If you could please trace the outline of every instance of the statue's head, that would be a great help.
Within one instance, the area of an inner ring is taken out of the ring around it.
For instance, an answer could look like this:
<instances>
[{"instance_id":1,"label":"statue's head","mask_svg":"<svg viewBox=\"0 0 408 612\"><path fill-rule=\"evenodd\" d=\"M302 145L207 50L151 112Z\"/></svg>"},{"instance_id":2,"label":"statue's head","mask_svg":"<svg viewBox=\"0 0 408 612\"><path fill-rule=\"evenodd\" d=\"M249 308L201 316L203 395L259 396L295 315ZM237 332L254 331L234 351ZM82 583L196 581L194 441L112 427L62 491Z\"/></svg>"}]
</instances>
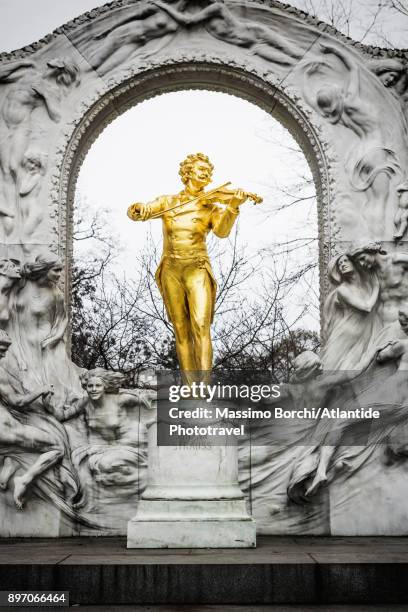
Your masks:
<instances>
[{"instance_id":1,"label":"statue's head","mask_svg":"<svg viewBox=\"0 0 408 612\"><path fill-rule=\"evenodd\" d=\"M25 170L31 174L40 174L44 175L46 170L48 156L41 151L34 148L29 148L22 158L21 165Z\"/></svg>"},{"instance_id":2,"label":"statue's head","mask_svg":"<svg viewBox=\"0 0 408 612\"><path fill-rule=\"evenodd\" d=\"M370 63L370 67L372 71L376 74L381 81L385 87L391 87L395 85L401 77L401 73L404 68L404 65L400 59L396 58L388 58L380 60L375 60Z\"/></svg>"},{"instance_id":3,"label":"statue's head","mask_svg":"<svg viewBox=\"0 0 408 612\"><path fill-rule=\"evenodd\" d=\"M180 164L179 176L180 174L182 181L186 186L191 181L196 187L204 187L210 183L211 181L213 169L213 165L205 154L201 153L195 153L187 156Z\"/></svg>"},{"instance_id":4,"label":"statue's head","mask_svg":"<svg viewBox=\"0 0 408 612\"><path fill-rule=\"evenodd\" d=\"M10 338L6 331L2 330L0 330L0 359L4 357L6 354L11 344L12 343Z\"/></svg>"},{"instance_id":5,"label":"statue's head","mask_svg":"<svg viewBox=\"0 0 408 612\"><path fill-rule=\"evenodd\" d=\"M381 243L367 243L350 250L348 254L351 259L355 262L362 268L367 270L371 270L377 266L377 256L380 254L386 254L386 251L383 250Z\"/></svg>"},{"instance_id":6,"label":"statue's head","mask_svg":"<svg viewBox=\"0 0 408 612\"><path fill-rule=\"evenodd\" d=\"M344 109L344 94L342 89L337 84L328 84L317 91L316 96L317 104L322 115L332 123L335 124L339 122L342 116Z\"/></svg>"},{"instance_id":7,"label":"statue's head","mask_svg":"<svg viewBox=\"0 0 408 612\"><path fill-rule=\"evenodd\" d=\"M383 72L380 76L380 78L382 82L385 87L391 87L396 84L399 78L400 74L399 72L390 70L390 71Z\"/></svg>"},{"instance_id":8,"label":"statue's head","mask_svg":"<svg viewBox=\"0 0 408 612\"><path fill-rule=\"evenodd\" d=\"M348 255L344 253L333 258L330 262L328 266L328 270L329 278L336 284L340 284L345 276L351 275L354 271L354 265L352 261Z\"/></svg>"},{"instance_id":9,"label":"statue's head","mask_svg":"<svg viewBox=\"0 0 408 612\"><path fill-rule=\"evenodd\" d=\"M304 382L313 379L322 372L322 364L320 359L317 354L311 351L304 351L295 358L294 363L295 372L294 373L293 382Z\"/></svg>"},{"instance_id":10,"label":"statue's head","mask_svg":"<svg viewBox=\"0 0 408 612\"><path fill-rule=\"evenodd\" d=\"M63 267L61 259L53 253L47 252L48 253L38 254L33 262L29 262L24 265L23 274L24 277L30 280L46 280L51 283L56 284L60 279Z\"/></svg>"},{"instance_id":11,"label":"statue's head","mask_svg":"<svg viewBox=\"0 0 408 612\"><path fill-rule=\"evenodd\" d=\"M84 372L80 377L82 385L86 391L91 400L96 401L102 398L105 393L109 393L114 394L119 392L119 390L123 385L125 381L125 376L120 372L109 371L102 368L95 368L95 369Z\"/></svg>"},{"instance_id":12,"label":"statue's head","mask_svg":"<svg viewBox=\"0 0 408 612\"><path fill-rule=\"evenodd\" d=\"M401 328L404 333L408 336L408 305L400 308L398 312L398 320Z\"/></svg>"},{"instance_id":13,"label":"statue's head","mask_svg":"<svg viewBox=\"0 0 408 612\"><path fill-rule=\"evenodd\" d=\"M57 84L57 85L62 86L69 87L73 85L78 86L80 83L80 72L78 66L68 58L60 57L61 58L56 58L47 62L47 65L50 70L50 74Z\"/></svg>"}]
</instances>

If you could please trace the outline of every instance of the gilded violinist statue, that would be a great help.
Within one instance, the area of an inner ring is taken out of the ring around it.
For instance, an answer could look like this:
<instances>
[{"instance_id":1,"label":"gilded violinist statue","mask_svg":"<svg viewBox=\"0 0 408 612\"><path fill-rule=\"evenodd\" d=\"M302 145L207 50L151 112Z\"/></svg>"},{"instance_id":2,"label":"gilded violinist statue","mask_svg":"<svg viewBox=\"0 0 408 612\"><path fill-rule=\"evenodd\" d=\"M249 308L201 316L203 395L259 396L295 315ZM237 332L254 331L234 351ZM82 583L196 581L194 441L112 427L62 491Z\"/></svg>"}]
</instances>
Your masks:
<instances>
[{"instance_id":1,"label":"gilded violinist statue","mask_svg":"<svg viewBox=\"0 0 408 612\"><path fill-rule=\"evenodd\" d=\"M188 384L197 379L198 372L200 379L207 380L212 368L212 360L211 323L213 318L217 285L212 270L206 246L206 235L212 230L217 237L226 238L230 233L239 213L239 206L249 198L258 203L263 200L255 194L247 193L240 189L230 190L225 188L228 183L218 188L205 192L205 187L211 182L213 166L208 157L202 153L190 154L180 165L180 176L185 188L177 195L161 196L147 204L136 203L128 207L127 215L134 221L162 218L163 228L163 254L155 276L160 291L170 320L174 329L178 359L184 379Z\"/></svg>"}]
</instances>

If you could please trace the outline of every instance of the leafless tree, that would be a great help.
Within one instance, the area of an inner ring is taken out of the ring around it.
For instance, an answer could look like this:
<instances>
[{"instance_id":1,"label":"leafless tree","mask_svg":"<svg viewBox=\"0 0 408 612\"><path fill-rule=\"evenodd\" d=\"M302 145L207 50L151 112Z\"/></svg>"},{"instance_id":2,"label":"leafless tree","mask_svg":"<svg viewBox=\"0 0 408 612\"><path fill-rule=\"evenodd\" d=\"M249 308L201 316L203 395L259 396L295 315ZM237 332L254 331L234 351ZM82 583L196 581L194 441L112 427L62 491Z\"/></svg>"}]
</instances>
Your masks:
<instances>
[{"instance_id":1,"label":"leafless tree","mask_svg":"<svg viewBox=\"0 0 408 612\"><path fill-rule=\"evenodd\" d=\"M333 26L347 36L364 43L375 45L391 47L405 47L404 36L407 26L395 19L395 11L408 17L408 7L407 0L290 0L290 4L319 19Z\"/></svg>"},{"instance_id":2,"label":"leafless tree","mask_svg":"<svg viewBox=\"0 0 408 612\"><path fill-rule=\"evenodd\" d=\"M115 259L114 237L104 238L106 220L102 213L83 217L83 207L79 201L75 237L80 247L76 252L73 275L73 326L72 349L73 359L78 365L88 368L98 366L127 372L129 384L133 384L141 372L149 368L177 369L173 332L167 317L154 277L159 260L159 253L153 241L149 240L138 261L138 273L132 279L118 272L114 265ZM210 255L218 281L215 322L213 328L215 355L215 368L231 370L236 369L271 370L276 380L289 374L293 357L305 346L312 349L318 345L318 335L302 330L303 311L291 314L289 296L304 270L289 274L287 264L283 264L283 253L271 260L267 270L262 267L263 252L249 258L243 247L239 247L237 231L228 243L210 242ZM248 291L248 279L255 282L256 291ZM82 248L87 244L98 243L98 249ZM286 257L290 257L290 250L286 250Z\"/></svg>"},{"instance_id":3,"label":"leafless tree","mask_svg":"<svg viewBox=\"0 0 408 612\"><path fill-rule=\"evenodd\" d=\"M389 3L392 8L403 15L408 17L408 4L407 0L389 0Z\"/></svg>"}]
</instances>

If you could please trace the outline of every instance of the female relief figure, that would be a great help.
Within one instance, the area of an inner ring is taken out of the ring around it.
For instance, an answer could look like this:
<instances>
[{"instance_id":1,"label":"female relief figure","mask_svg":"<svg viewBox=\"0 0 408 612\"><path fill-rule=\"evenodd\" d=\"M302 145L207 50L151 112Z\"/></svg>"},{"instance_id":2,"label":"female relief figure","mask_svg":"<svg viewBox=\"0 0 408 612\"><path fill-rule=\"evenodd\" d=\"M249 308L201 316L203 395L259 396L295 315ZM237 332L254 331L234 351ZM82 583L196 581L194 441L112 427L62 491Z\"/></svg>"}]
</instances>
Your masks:
<instances>
[{"instance_id":1,"label":"female relief figure","mask_svg":"<svg viewBox=\"0 0 408 612\"><path fill-rule=\"evenodd\" d=\"M205 28L211 36L225 42L249 49L256 55L272 62L283 65L292 65L294 60L298 60L303 56L300 50L286 41L283 37L264 26L238 19L222 1L216 0L210 0L209 6L195 13L188 14L179 9L179 11L159 0L154 0L154 4L170 15L176 22L185 26L191 26L203 23Z\"/></svg>"},{"instance_id":2,"label":"female relief figure","mask_svg":"<svg viewBox=\"0 0 408 612\"><path fill-rule=\"evenodd\" d=\"M329 277L335 287L327 297L324 307L324 314L325 326L324 333L325 343L321 355L325 370L345 370L358 369L365 355L372 347L381 328L381 321L378 310L380 305L379 296L379 281L376 273L364 273L357 270L349 256L342 254L329 263Z\"/></svg>"},{"instance_id":3,"label":"female relief figure","mask_svg":"<svg viewBox=\"0 0 408 612\"><path fill-rule=\"evenodd\" d=\"M49 118L56 123L60 121L60 112L59 108L63 93L73 84L79 84L79 68L73 63L63 58L58 58L48 62L45 70L39 71L33 62L25 61L13 62L0 67L0 84L13 84L8 89L0 110L0 166L1 174L0 211L5 235L9 236L14 228L18 195L16 189L17 174L27 149L32 129L32 116L34 111L39 108L44 108Z\"/></svg>"},{"instance_id":4,"label":"female relief figure","mask_svg":"<svg viewBox=\"0 0 408 612\"><path fill-rule=\"evenodd\" d=\"M334 83L321 86L316 90L316 100L311 99L309 92L309 82L305 83L303 94L308 103L319 112L322 116L333 124L339 123L353 131L360 141L360 145L354 148L349 160L352 187L355 191L366 192L366 202L364 206L364 216L371 231L371 236L376 239L384 231L386 207L390 189L390 180L401 170L394 152L386 147L380 114L361 91L360 69L354 60L350 59L348 55L336 47L326 44L320 44L322 54L337 56L346 72L346 80L343 86ZM326 62L321 61L311 63L305 73L308 78L314 74L322 71L322 67L328 68Z\"/></svg>"},{"instance_id":5,"label":"female relief figure","mask_svg":"<svg viewBox=\"0 0 408 612\"><path fill-rule=\"evenodd\" d=\"M400 311L405 310L407 306L408 288L408 252L397 251L390 254L384 251L380 243L368 243L360 245L350 252L350 256L362 274L377 274L380 284L380 291L381 307L380 311L383 324L387 326L394 323L398 320Z\"/></svg>"},{"instance_id":6,"label":"female relief figure","mask_svg":"<svg viewBox=\"0 0 408 612\"><path fill-rule=\"evenodd\" d=\"M96 69L105 74L126 62L134 51L151 40L176 32L179 26L174 19L164 12L153 3L147 3L141 6L137 6L130 15L116 22L110 27L105 29L94 37L98 42L89 58L89 63Z\"/></svg>"},{"instance_id":7,"label":"female relief figure","mask_svg":"<svg viewBox=\"0 0 408 612\"><path fill-rule=\"evenodd\" d=\"M156 395L151 392L129 391L120 393L119 390L125 379L124 375L118 372L107 371L101 368L97 368L86 372L81 376L82 383L87 395L78 400L71 406L66 406L60 413L60 418L65 421L83 414L87 427L88 433L93 443L118 444L140 447L140 433L138 424L132 424L128 419L126 409L143 407L151 410L151 401Z\"/></svg>"},{"instance_id":8,"label":"female relief figure","mask_svg":"<svg viewBox=\"0 0 408 612\"><path fill-rule=\"evenodd\" d=\"M22 283L12 295L14 316L11 329L17 344L15 353L20 369L24 370L26 379L35 384L54 385L56 400L63 402L74 396L81 395L81 387L76 368L67 355L64 337L68 321L65 309L63 295L58 285L62 270L62 264L59 258L50 252L43 255L38 255L34 261L24 266Z\"/></svg>"},{"instance_id":9,"label":"female relief figure","mask_svg":"<svg viewBox=\"0 0 408 612\"><path fill-rule=\"evenodd\" d=\"M395 214L394 219L394 224L395 230L394 235L394 239L398 241L402 239L407 231L408 227L408 180L406 180L398 185L396 189L398 196L398 208Z\"/></svg>"},{"instance_id":10,"label":"female relief figure","mask_svg":"<svg viewBox=\"0 0 408 612\"><path fill-rule=\"evenodd\" d=\"M51 429L47 431L27 424L18 416L20 412L25 412L30 404L41 398L45 405L48 401L52 393L51 387L41 386L34 391L20 394L15 392L9 384L7 372L0 367L0 437L1 455L6 455L0 475L0 488L7 489L8 481L19 466L19 462L11 461L11 457L17 457L20 453L37 452L41 454L23 474L14 477L14 500L17 508L22 509L27 488L42 474L61 461L64 455L64 446ZM0 330L0 359L3 359L10 346L11 341L6 332Z\"/></svg>"},{"instance_id":11,"label":"female relief figure","mask_svg":"<svg viewBox=\"0 0 408 612\"><path fill-rule=\"evenodd\" d=\"M341 86L337 84L325 84L316 91L316 100L314 101L309 97L307 87L305 85L304 95L310 105L333 124L339 123L352 130L361 140L381 142L382 138L380 118L378 113L367 98L361 95L361 88L359 67L343 51L332 45L320 43L321 54L327 55L331 54L339 59L347 74L345 83ZM327 64L321 60L310 63L305 74L309 77L314 74L320 72L323 66L327 68Z\"/></svg>"},{"instance_id":12,"label":"female relief figure","mask_svg":"<svg viewBox=\"0 0 408 612\"><path fill-rule=\"evenodd\" d=\"M0 259L0 329L7 329L10 318L10 294L13 287L19 280L21 277L20 263L16 260L6 259Z\"/></svg>"},{"instance_id":13,"label":"female relief figure","mask_svg":"<svg viewBox=\"0 0 408 612\"><path fill-rule=\"evenodd\" d=\"M381 59L369 61L369 69L379 78L382 83L400 102L406 118L408 118L407 106L408 100L408 66L406 61L399 58L383 58Z\"/></svg>"},{"instance_id":14,"label":"female relief figure","mask_svg":"<svg viewBox=\"0 0 408 612\"><path fill-rule=\"evenodd\" d=\"M18 177L18 187L19 203L17 219L21 227L20 236L22 240L22 245L24 249L29 249L34 238L38 236L37 230L44 220L44 217L39 200L39 196L43 178L46 172L48 156L40 151L30 147L25 154L21 162Z\"/></svg>"}]
</instances>

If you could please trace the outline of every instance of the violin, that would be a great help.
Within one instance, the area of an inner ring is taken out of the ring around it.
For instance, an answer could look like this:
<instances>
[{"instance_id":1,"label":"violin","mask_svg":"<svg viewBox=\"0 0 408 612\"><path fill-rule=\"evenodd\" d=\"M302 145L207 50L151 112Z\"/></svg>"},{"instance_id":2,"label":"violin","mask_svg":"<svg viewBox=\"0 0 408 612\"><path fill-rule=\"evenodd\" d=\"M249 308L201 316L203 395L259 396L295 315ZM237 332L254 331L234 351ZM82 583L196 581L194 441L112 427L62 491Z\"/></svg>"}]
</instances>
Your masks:
<instances>
[{"instance_id":1,"label":"violin","mask_svg":"<svg viewBox=\"0 0 408 612\"><path fill-rule=\"evenodd\" d=\"M236 197L244 197L246 201L247 199L252 200L255 205L263 203L263 198L255 193L249 192L244 191L240 189L235 190L226 188L223 186L210 191L208 194L203 194L203 198L210 203L215 202L219 202L225 204L229 204L232 199Z\"/></svg>"},{"instance_id":2,"label":"violin","mask_svg":"<svg viewBox=\"0 0 408 612\"><path fill-rule=\"evenodd\" d=\"M186 202L182 202L169 208L164 211L150 217L152 219L162 217L164 213L180 208L188 204L202 200L204 200L208 203L220 202L228 205L234 197L245 198L243 201L250 199L256 204L262 203L263 199L262 197L254 193L244 191L239 189L235 190L226 189L227 186L232 183L228 182L216 188L192 198Z\"/></svg>"}]
</instances>

